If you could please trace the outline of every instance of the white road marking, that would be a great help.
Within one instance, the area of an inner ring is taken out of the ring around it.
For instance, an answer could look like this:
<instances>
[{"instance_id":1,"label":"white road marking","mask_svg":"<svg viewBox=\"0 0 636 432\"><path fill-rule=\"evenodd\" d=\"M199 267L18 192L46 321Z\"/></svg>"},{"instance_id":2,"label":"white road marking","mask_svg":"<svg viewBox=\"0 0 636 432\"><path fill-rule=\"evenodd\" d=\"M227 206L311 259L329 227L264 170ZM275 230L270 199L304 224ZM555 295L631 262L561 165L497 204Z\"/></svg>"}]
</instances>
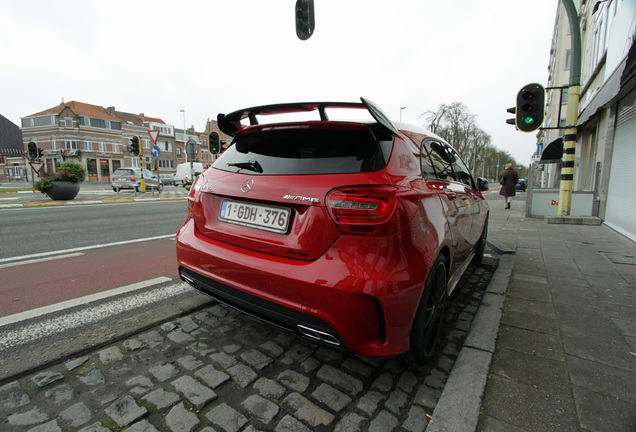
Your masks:
<instances>
[{"instance_id":1,"label":"white road marking","mask_svg":"<svg viewBox=\"0 0 636 432\"><path fill-rule=\"evenodd\" d=\"M0 318L0 327L25 320L34 318L51 313L56 312L73 307L89 303L127 293L171 280L169 277L162 276L156 278L113 289L90 295L39 308Z\"/></svg>"},{"instance_id":2,"label":"white road marking","mask_svg":"<svg viewBox=\"0 0 636 432\"><path fill-rule=\"evenodd\" d=\"M2 331L2 326L28 319L27 312L0 319L0 350L28 343L72 329L88 325L126 311L161 301L191 291L195 292L194 288L183 282L179 282L124 298L117 298L103 304L91 306L86 302L86 307L74 312L51 318L38 321L32 324L23 325L13 330ZM142 288L158 282L157 280L151 280L108 291L111 295ZM42 314L52 312L52 310L44 311L38 308L38 313ZM75 301L84 300L92 296L88 296Z\"/></svg>"},{"instance_id":3,"label":"white road marking","mask_svg":"<svg viewBox=\"0 0 636 432\"><path fill-rule=\"evenodd\" d=\"M41 258L51 256L74 253L89 250L97 249L105 247L117 246L137 243L162 239L174 238L176 234L169 234L167 235L157 236L145 238L129 240L98 245L94 245L69 249L46 252L40 253L0 259L0 264L17 261Z\"/></svg>"},{"instance_id":4,"label":"white road marking","mask_svg":"<svg viewBox=\"0 0 636 432\"><path fill-rule=\"evenodd\" d=\"M0 269L10 267L22 265L33 264L48 261L73 257L85 255L79 251L78 253L72 253L54 256L27 260L22 261L18 261L5 264L0 264Z\"/></svg>"}]
</instances>

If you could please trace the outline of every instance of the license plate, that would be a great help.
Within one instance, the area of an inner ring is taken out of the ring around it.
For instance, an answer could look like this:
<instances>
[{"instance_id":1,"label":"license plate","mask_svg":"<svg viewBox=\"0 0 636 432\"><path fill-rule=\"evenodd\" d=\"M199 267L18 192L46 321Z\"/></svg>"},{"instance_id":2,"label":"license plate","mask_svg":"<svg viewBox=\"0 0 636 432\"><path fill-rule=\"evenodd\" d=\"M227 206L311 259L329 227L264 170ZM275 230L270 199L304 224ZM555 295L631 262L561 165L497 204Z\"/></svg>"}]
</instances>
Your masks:
<instances>
[{"instance_id":1,"label":"license plate","mask_svg":"<svg viewBox=\"0 0 636 432\"><path fill-rule=\"evenodd\" d=\"M221 221L250 227L283 234L287 232L288 229L291 210L287 208L254 204L229 200L224 200L222 203L219 218Z\"/></svg>"}]
</instances>

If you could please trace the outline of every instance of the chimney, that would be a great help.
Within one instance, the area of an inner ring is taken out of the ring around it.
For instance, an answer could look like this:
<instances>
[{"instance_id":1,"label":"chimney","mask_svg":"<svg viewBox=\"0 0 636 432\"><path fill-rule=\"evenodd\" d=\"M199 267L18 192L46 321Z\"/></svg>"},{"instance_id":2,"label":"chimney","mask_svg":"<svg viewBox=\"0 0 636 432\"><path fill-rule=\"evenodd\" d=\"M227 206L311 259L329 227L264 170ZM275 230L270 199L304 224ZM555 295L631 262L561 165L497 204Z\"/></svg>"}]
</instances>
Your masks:
<instances>
[{"instance_id":1,"label":"chimney","mask_svg":"<svg viewBox=\"0 0 636 432\"><path fill-rule=\"evenodd\" d=\"M107 111L110 115L114 115L115 111L116 111L114 106L110 106L112 107L107 107Z\"/></svg>"}]
</instances>

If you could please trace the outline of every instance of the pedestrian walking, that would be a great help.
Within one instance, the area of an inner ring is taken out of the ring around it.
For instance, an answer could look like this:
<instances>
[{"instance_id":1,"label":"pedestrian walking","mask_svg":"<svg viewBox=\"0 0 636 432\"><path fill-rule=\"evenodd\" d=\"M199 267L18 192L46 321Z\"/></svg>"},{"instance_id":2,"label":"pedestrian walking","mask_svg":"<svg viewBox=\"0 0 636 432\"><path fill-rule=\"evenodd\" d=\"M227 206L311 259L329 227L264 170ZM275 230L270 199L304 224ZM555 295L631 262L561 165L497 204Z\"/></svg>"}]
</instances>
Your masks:
<instances>
[{"instance_id":1,"label":"pedestrian walking","mask_svg":"<svg viewBox=\"0 0 636 432\"><path fill-rule=\"evenodd\" d=\"M502 186L499 193L500 195L504 196L505 202L505 208L510 210L512 200L515 195L515 187L519 179L518 174L513 168L512 162L505 165L505 170L501 174L499 178L499 182Z\"/></svg>"}]
</instances>

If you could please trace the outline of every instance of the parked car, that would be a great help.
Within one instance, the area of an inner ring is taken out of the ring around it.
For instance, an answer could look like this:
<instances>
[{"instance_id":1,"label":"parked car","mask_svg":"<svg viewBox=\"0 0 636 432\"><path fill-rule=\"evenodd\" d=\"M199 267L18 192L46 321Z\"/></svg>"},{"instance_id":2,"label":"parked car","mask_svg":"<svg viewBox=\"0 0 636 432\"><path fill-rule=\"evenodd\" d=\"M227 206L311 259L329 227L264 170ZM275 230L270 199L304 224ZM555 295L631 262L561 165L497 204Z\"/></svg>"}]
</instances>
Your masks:
<instances>
[{"instance_id":1,"label":"parked car","mask_svg":"<svg viewBox=\"0 0 636 432\"><path fill-rule=\"evenodd\" d=\"M204 168L202 164L203 163L195 162L192 163L188 162L186 163L178 164L176 170L174 177L176 184L181 184L179 185L186 186L192 184L194 178L199 174L204 172Z\"/></svg>"},{"instance_id":2,"label":"parked car","mask_svg":"<svg viewBox=\"0 0 636 432\"><path fill-rule=\"evenodd\" d=\"M161 184L164 185L175 185L175 180L173 175L171 174L159 174L159 179Z\"/></svg>"},{"instance_id":3,"label":"parked car","mask_svg":"<svg viewBox=\"0 0 636 432\"><path fill-rule=\"evenodd\" d=\"M527 187L527 183L525 179L519 179L516 185L515 186L515 190L526 192Z\"/></svg>"},{"instance_id":4,"label":"parked car","mask_svg":"<svg viewBox=\"0 0 636 432\"><path fill-rule=\"evenodd\" d=\"M481 192L486 188L481 179L475 182L459 154L442 138L413 126L394 125L376 105L362 97L362 103L300 103L253 107L218 116L220 130L234 137L230 147L193 183L188 198L188 216L177 235L177 258L180 277L199 290L224 303L314 341L349 350L363 357L389 357L407 353L411 363L422 364L434 354L447 300L470 261L482 258L486 244L488 206ZM293 113L321 113L318 121L258 124L260 116ZM339 108L367 113L369 122L328 120Z\"/></svg>"},{"instance_id":5,"label":"parked car","mask_svg":"<svg viewBox=\"0 0 636 432\"><path fill-rule=\"evenodd\" d=\"M132 167L127 167L125 168L118 168L113 174L111 184L112 188L116 191L120 189L133 189L137 191L141 191L141 172L140 168ZM158 181L157 176L147 169L144 169L144 182L147 189L157 189L158 185Z\"/></svg>"}]
</instances>

